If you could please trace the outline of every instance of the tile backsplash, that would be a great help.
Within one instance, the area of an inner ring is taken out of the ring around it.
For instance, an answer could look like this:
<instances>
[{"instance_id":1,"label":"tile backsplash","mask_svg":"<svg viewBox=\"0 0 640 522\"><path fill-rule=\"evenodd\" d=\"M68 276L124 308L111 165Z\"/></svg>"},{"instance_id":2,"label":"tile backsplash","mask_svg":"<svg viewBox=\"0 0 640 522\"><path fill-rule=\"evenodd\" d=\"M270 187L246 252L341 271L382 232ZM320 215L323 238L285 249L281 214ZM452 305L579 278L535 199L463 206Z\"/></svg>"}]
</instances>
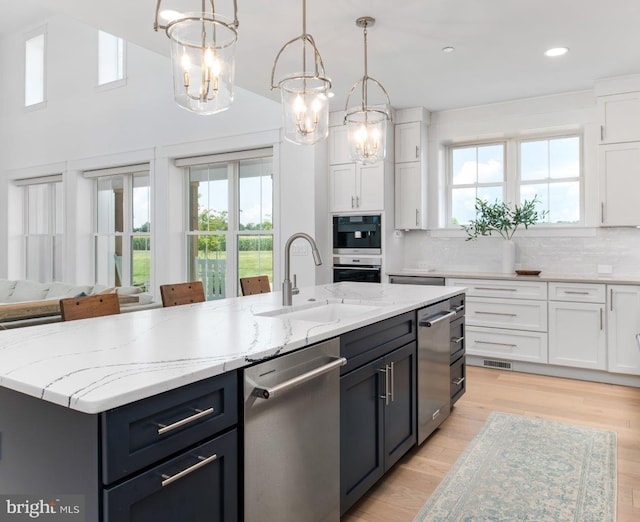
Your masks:
<instances>
[{"instance_id":1,"label":"tile backsplash","mask_svg":"<svg viewBox=\"0 0 640 522\"><path fill-rule=\"evenodd\" d=\"M599 265L611 266L613 275L640 276L640 229L630 228L604 228L595 230L595 236L585 237L514 237L516 245L516 268L541 270L548 273L563 274L597 275ZM491 272L501 272L501 238L483 237L475 241L467 241L463 238L435 238L426 233L415 232L404 234L404 267L441 270Z\"/></svg>"}]
</instances>

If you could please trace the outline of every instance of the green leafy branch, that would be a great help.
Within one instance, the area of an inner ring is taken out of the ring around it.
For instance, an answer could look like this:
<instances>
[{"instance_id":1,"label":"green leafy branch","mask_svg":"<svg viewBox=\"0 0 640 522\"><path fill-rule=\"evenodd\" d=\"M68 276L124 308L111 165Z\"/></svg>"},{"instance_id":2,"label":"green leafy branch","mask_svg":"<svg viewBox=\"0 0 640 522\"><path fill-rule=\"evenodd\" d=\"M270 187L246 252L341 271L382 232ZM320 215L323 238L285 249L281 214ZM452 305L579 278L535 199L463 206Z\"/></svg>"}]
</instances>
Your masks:
<instances>
[{"instance_id":1,"label":"green leafy branch","mask_svg":"<svg viewBox=\"0 0 640 522\"><path fill-rule=\"evenodd\" d=\"M476 220L471 220L469 224L461 226L468 235L467 240L475 240L480 236L491 236L494 231L506 240L510 240L520 225L526 229L544 219L548 211L536 211L536 205L539 201L536 195L533 199L524 201L521 205L510 206L506 203L497 200L493 204L476 197L475 209L477 214Z\"/></svg>"}]
</instances>

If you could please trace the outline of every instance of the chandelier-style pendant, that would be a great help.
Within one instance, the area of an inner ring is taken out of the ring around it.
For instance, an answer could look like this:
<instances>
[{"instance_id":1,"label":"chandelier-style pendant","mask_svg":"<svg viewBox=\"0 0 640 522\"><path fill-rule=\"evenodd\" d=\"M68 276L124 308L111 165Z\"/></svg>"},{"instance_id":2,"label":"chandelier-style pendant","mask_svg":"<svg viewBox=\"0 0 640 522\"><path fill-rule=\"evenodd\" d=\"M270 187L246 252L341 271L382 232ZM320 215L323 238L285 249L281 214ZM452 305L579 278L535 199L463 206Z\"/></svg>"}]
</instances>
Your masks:
<instances>
[{"instance_id":1,"label":"chandelier-style pendant","mask_svg":"<svg viewBox=\"0 0 640 522\"><path fill-rule=\"evenodd\" d=\"M313 144L324 139L328 136L329 104L328 92L331 87L331 81L325 77L325 72L323 62L312 36L306 32L306 0L303 0L303 34L289 41L280 49L273 64L271 78L271 89L279 88L281 93L281 101L283 113L284 138L288 141L299 144ZM278 61L285 50L296 42L301 42L303 47L302 60L302 71L288 75L275 84L275 74ZM314 69L307 72L307 51L313 53Z\"/></svg>"},{"instance_id":2,"label":"chandelier-style pendant","mask_svg":"<svg viewBox=\"0 0 640 522\"><path fill-rule=\"evenodd\" d=\"M344 123L348 127L347 131L350 155L353 160L362 164L372 164L384 159L386 155L386 145L387 123L391 121L391 108L389 96L383 86L376 80L368 76L367 51L367 27L372 26L376 20L371 17L361 17L356 20L356 25L363 28L364 36L364 76L351 87L346 102ZM384 95L386 103L369 106L368 86L369 82L377 86ZM351 95L359 88L361 99L359 105L349 107Z\"/></svg>"},{"instance_id":3,"label":"chandelier-style pendant","mask_svg":"<svg viewBox=\"0 0 640 522\"><path fill-rule=\"evenodd\" d=\"M216 13L213 0L201 0L202 12L197 12L180 14L165 25L159 25L160 8L161 0L157 1L154 30L164 29L171 42L171 54L174 88L174 100L182 107L194 113L206 115L220 112L229 108L233 100L233 86L235 71L235 52L238 25L237 12L237 1L233 0L234 8L234 20L232 21Z\"/></svg>"}]
</instances>

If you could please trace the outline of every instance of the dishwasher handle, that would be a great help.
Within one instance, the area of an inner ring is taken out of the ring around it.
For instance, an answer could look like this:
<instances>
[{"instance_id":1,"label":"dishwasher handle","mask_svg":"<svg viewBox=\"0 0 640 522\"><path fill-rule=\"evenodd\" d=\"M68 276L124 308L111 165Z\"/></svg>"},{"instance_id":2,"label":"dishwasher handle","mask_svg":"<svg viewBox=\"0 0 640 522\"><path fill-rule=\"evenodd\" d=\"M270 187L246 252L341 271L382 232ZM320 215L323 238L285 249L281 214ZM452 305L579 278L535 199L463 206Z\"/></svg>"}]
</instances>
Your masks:
<instances>
[{"instance_id":1,"label":"dishwasher handle","mask_svg":"<svg viewBox=\"0 0 640 522\"><path fill-rule=\"evenodd\" d=\"M431 327L438 323L456 315L456 310L449 311L444 311L433 314L419 319L418 325L421 327Z\"/></svg>"},{"instance_id":2,"label":"dishwasher handle","mask_svg":"<svg viewBox=\"0 0 640 522\"><path fill-rule=\"evenodd\" d=\"M289 390L312 380L320 376L344 365L347 363L347 359L343 357L335 358L329 363L319 367L288 380L270 387L261 387L257 384L251 395L264 399L269 399Z\"/></svg>"}]
</instances>

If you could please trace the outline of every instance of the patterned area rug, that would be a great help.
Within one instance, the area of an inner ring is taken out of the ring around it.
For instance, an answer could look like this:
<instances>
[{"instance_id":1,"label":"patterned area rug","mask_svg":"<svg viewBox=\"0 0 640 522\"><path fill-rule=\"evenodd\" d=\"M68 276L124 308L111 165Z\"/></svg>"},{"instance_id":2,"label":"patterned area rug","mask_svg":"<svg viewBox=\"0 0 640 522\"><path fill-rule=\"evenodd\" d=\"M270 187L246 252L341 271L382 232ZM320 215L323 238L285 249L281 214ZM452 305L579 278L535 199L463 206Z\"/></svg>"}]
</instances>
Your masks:
<instances>
[{"instance_id":1,"label":"patterned area rug","mask_svg":"<svg viewBox=\"0 0 640 522\"><path fill-rule=\"evenodd\" d=\"M616 432L607 431L549 421L537 418L493 412L483 427L415 518L413 522L477 522L481 521L590 522L614 522L616 515Z\"/></svg>"}]
</instances>

